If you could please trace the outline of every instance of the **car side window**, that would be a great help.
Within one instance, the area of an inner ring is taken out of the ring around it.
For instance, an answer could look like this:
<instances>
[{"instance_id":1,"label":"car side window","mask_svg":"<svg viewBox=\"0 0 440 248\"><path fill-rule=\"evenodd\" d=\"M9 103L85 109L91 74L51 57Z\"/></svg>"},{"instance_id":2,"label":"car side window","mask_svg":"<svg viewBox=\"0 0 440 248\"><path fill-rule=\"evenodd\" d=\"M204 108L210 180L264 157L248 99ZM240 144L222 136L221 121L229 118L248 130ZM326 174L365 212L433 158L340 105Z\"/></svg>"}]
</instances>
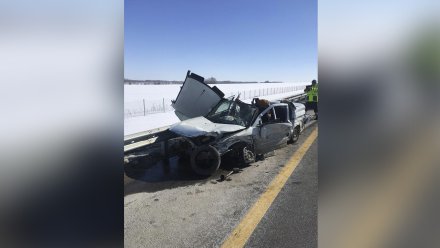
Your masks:
<instances>
[{"instance_id":1,"label":"car side window","mask_svg":"<svg viewBox=\"0 0 440 248\"><path fill-rule=\"evenodd\" d=\"M283 123L288 122L288 108L285 106L275 106L274 108L276 116L276 118L275 122Z\"/></svg>"},{"instance_id":2,"label":"car side window","mask_svg":"<svg viewBox=\"0 0 440 248\"><path fill-rule=\"evenodd\" d=\"M262 116L261 121L262 119L262 124L265 124L270 122L274 122L275 120L274 108L272 108Z\"/></svg>"}]
</instances>

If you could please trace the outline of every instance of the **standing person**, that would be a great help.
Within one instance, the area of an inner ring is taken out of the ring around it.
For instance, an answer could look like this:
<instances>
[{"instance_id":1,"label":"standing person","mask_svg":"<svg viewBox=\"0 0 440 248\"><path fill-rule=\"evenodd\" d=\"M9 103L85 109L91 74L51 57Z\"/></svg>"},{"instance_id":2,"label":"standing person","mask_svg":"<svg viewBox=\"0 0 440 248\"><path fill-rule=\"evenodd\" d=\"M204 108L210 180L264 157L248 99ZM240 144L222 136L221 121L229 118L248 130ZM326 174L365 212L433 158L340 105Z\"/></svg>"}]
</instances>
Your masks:
<instances>
[{"instance_id":1,"label":"standing person","mask_svg":"<svg viewBox=\"0 0 440 248\"><path fill-rule=\"evenodd\" d=\"M306 110L313 109L315 113L316 119L318 119L318 85L316 81L317 80L312 80L312 84L313 85L306 87L305 91L307 94Z\"/></svg>"}]
</instances>

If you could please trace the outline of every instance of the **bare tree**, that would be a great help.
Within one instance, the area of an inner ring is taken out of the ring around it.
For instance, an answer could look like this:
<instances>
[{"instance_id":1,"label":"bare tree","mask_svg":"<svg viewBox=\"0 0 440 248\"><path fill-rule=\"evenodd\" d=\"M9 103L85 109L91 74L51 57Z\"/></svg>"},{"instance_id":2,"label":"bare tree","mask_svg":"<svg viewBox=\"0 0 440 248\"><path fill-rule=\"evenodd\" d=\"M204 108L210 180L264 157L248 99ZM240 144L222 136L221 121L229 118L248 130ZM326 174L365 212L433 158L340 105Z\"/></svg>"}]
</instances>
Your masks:
<instances>
[{"instance_id":1,"label":"bare tree","mask_svg":"<svg viewBox=\"0 0 440 248\"><path fill-rule=\"evenodd\" d=\"M210 78L205 79L205 83L210 84L216 84L217 82L217 81L214 77L210 77Z\"/></svg>"}]
</instances>

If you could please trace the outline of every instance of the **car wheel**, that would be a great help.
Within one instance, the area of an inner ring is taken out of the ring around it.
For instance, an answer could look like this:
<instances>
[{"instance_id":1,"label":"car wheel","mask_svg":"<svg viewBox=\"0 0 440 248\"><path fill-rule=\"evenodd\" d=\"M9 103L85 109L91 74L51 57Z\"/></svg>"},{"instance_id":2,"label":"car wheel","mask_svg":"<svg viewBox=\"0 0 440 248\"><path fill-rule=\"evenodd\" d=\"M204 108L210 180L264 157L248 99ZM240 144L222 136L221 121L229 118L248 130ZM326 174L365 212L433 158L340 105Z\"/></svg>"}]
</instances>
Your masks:
<instances>
[{"instance_id":1,"label":"car wheel","mask_svg":"<svg viewBox=\"0 0 440 248\"><path fill-rule=\"evenodd\" d=\"M191 160L191 156L189 154L185 153L181 153L178 157L178 160L179 164L184 165L189 165Z\"/></svg>"},{"instance_id":2,"label":"car wheel","mask_svg":"<svg viewBox=\"0 0 440 248\"><path fill-rule=\"evenodd\" d=\"M300 129L298 125L297 128L296 126L289 141L288 142L289 144L293 144L297 142L299 138L300 133Z\"/></svg>"},{"instance_id":3,"label":"car wheel","mask_svg":"<svg viewBox=\"0 0 440 248\"><path fill-rule=\"evenodd\" d=\"M253 149L249 148L247 144L243 143L237 143L239 144L235 144L232 148L233 152L233 160L234 158L236 162L243 165L255 162L256 158L255 153L251 150Z\"/></svg>"},{"instance_id":4,"label":"car wheel","mask_svg":"<svg viewBox=\"0 0 440 248\"><path fill-rule=\"evenodd\" d=\"M244 146L241 150L241 157L244 164L247 164L255 162L255 153L250 149L246 146Z\"/></svg>"},{"instance_id":5,"label":"car wheel","mask_svg":"<svg viewBox=\"0 0 440 248\"><path fill-rule=\"evenodd\" d=\"M213 174L219 167L221 162L221 158L220 154L217 149L213 147L208 145L209 146L202 146L195 149L191 155L191 167L195 173L201 175L205 176L209 176Z\"/></svg>"}]
</instances>

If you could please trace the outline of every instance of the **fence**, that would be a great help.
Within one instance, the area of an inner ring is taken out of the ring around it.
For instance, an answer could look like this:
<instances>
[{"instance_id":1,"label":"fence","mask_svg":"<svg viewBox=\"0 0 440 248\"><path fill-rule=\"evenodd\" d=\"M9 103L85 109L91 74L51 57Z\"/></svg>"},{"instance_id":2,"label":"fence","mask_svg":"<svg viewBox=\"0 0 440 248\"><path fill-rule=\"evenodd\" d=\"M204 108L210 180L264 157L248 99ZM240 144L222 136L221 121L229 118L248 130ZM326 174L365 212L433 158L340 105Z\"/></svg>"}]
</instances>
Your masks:
<instances>
[{"instance_id":1,"label":"fence","mask_svg":"<svg viewBox=\"0 0 440 248\"><path fill-rule=\"evenodd\" d=\"M166 98L162 98L162 100L148 100L144 99L132 101L124 102L124 118L129 118L139 116L144 116L150 114L165 112L172 111L173 109L171 106L171 100L173 99Z\"/></svg>"},{"instance_id":2,"label":"fence","mask_svg":"<svg viewBox=\"0 0 440 248\"><path fill-rule=\"evenodd\" d=\"M124 118L129 118L139 116L145 116L149 114L168 112L174 110L171 106L171 100L174 99L167 98L163 98L160 100L151 100L143 99L132 101L124 102ZM257 97L272 95L280 94L302 90L306 87L304 86L289 86L285 87L276 87L255 89L245 90L241 90L235 91L225 95L227 97L234 95L236 96L240 94L240 99L242 100L251 99Z\"/></svg>"},{"instance_id":3,"label":"fence","mask_svg":"<svg viewBox=\"0 0 440 248\"><path fill-rule=\"evenodd\" d=\"M279 87L265 88L246 90L238 91L234 92L230 92L228 96L236 95L236 96L240 94L240 99L242 100L251 99L255 97L258 97L272 95L287 93L305 89L305 86L289 86L285 87Z\"/></svg>"}]
</instances>

